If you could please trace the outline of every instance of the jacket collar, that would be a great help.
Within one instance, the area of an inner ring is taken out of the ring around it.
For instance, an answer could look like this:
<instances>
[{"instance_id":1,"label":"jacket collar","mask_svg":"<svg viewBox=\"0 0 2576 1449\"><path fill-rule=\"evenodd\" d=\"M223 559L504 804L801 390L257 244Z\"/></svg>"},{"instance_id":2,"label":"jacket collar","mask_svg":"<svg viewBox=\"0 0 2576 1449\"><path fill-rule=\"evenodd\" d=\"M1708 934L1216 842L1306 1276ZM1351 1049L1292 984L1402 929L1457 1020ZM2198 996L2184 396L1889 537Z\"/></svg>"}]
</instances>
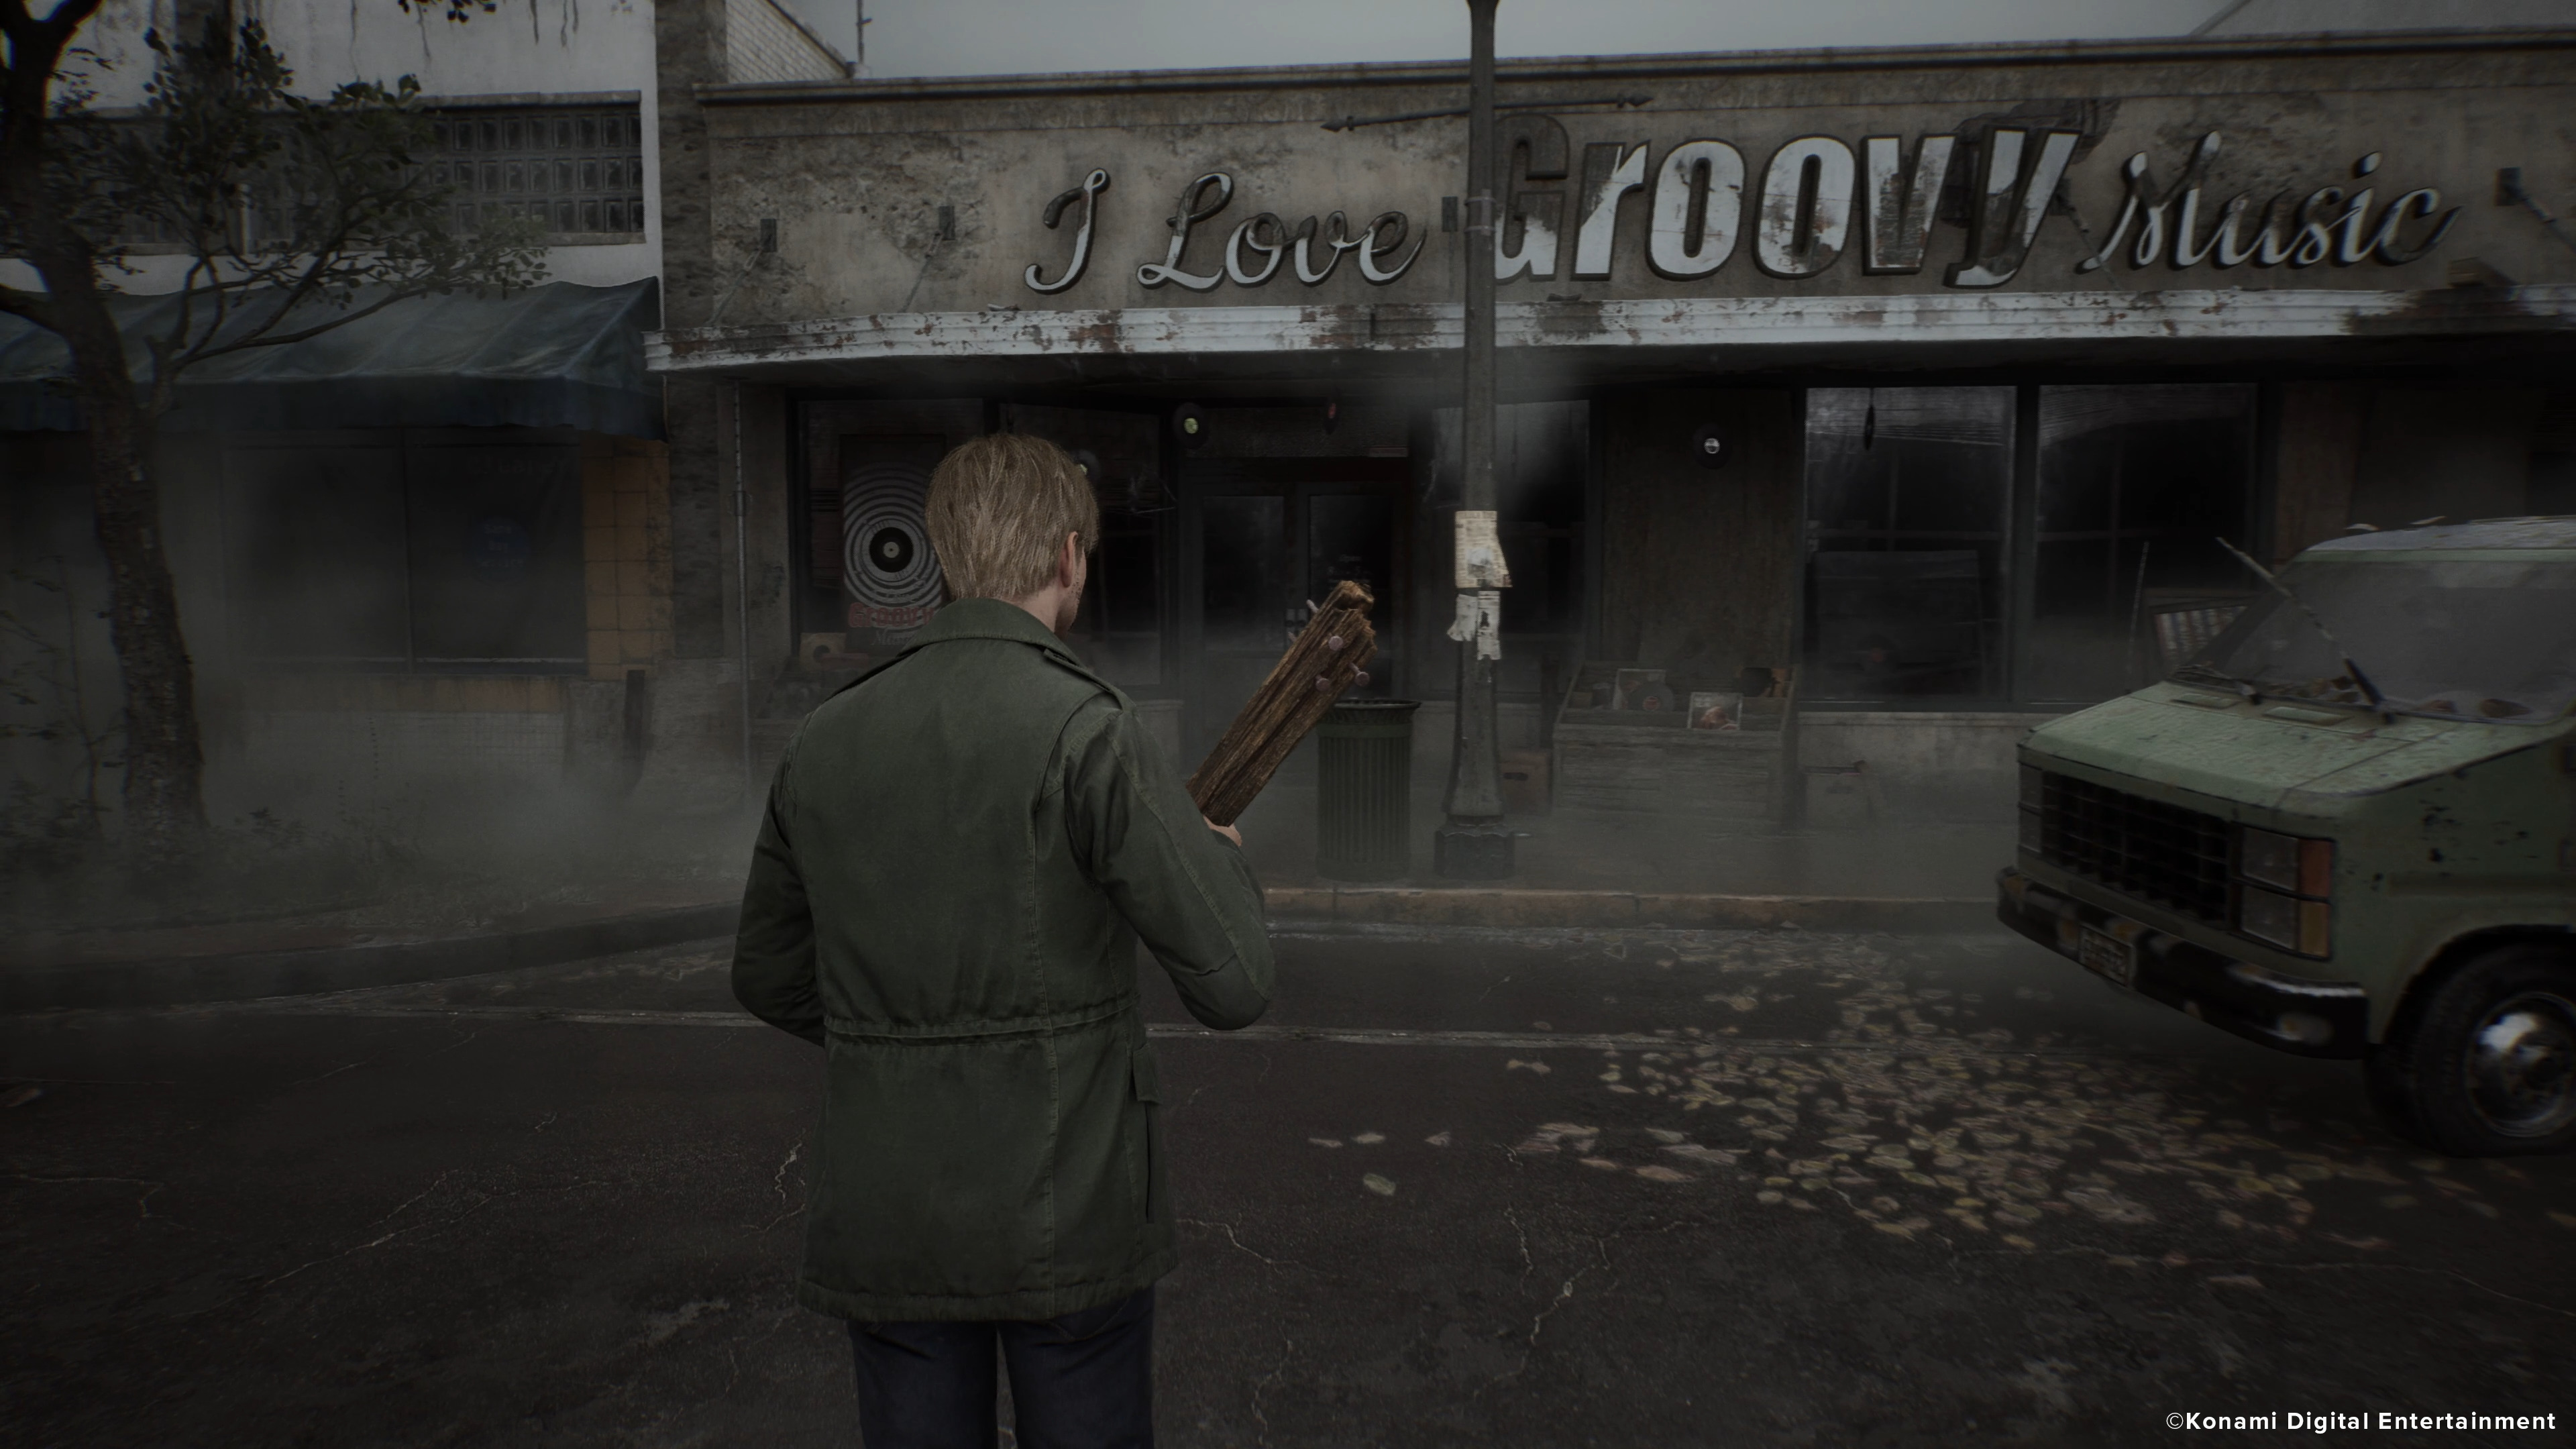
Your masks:
<instances>
[{"instance_id":1,"label":"jacket collar","mask_svg":"<svg viewBox=\"0 0 2576 1449\"><path fill-rule=\"evenodd\" d=\"M904 653L932 644L964 639L997 639L1029 645L1056 655L1079 668L1081 663L1068 646L1026 611L1003 600L987 598L958 599L942 608L914 637Z\"/></svg>"}]
</instances>

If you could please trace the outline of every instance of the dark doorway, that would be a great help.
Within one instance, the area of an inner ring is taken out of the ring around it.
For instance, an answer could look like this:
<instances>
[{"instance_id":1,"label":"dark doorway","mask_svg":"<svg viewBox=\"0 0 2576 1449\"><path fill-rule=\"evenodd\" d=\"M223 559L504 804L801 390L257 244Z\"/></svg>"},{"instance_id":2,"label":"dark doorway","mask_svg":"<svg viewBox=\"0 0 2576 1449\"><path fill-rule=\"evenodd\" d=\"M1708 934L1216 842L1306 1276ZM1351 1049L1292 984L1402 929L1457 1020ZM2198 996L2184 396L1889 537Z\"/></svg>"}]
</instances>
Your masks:
<instances>
[{"instance_id":1,"label":"dark doorway","mask_svg":"<svg viewBox=\"0 0 2576 1449\"><path fill-rule=\"evenodd\" d=\"M1400 687L1402 664L1397 611L1404 587L1407 463L1403 459L1235 459L1190 466L1185 489L1181 631L1188 753L1194 759L1213 743L1277 661L1316 604L1342 579L1359 580L1375 594L1379 652L1362 695L1386 696Z\"/></svg>"}]
</instances>

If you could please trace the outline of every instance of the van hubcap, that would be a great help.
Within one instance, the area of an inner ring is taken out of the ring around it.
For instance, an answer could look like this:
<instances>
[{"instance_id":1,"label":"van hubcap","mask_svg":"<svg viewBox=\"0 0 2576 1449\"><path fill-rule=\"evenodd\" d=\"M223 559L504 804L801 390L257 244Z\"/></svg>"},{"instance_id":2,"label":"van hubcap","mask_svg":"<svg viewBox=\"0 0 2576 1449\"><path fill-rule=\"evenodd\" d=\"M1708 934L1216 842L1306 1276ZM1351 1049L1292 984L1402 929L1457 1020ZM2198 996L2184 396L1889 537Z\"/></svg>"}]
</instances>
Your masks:
<instances>
[{"instance_id":1,"label":"van hubcap","mask_svg":"<svg viewBox=\"0 0 2576 1449\"><path fill-rule=\"evenodd\" d=\"M2465 1065L2470 1098L2487 1126L2509 1137L2549 1136L2576 1118L2576 1005L2553 993L2535 992L2516 995L2494 1006L2474 1031Z\"/></svg>"}]
</instances>

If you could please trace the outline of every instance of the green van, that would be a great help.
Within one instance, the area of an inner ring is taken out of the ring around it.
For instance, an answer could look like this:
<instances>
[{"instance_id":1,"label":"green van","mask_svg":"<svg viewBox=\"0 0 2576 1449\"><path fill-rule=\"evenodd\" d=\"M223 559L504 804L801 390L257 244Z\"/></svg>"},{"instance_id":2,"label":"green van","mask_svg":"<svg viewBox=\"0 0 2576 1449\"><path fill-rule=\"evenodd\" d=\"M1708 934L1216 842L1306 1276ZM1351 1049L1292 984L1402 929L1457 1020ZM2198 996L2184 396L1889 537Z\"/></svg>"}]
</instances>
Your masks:
<instances>
[{"instance_id":1,"label":"green van","mask_svg":"<svg viewBox=\"0 0 2576 1449\"><path fill-rule=\"evenodd\" d=\"M2036 729L2021 750L2019 859L1999 876L2001 920L2108 981L2285 1052L2362 1061L2372 1101L2401 1133L2460 1156L2555 1151L2576 1142L2576 518L2501 520L2356 534L2307 549L2218 638L2165 681Z\"/></svg>"}]
</instances>

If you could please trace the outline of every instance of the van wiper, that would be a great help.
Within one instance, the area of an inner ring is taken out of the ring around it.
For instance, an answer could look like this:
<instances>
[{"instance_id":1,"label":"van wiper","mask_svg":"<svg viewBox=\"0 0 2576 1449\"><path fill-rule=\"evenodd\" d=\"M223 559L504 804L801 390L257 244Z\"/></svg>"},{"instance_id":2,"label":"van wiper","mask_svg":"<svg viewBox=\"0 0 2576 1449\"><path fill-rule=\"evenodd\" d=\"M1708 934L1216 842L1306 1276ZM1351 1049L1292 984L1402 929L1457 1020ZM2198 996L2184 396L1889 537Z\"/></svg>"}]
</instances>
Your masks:
<instances>
[{"instance_id":1,"label":"van wiper","mask_svg":"<svg viewBox=\"0 0 2576 1449\"><path fill-rule=\"evenodd\" d=\"M2258 682L2228 673L2202 661L2186 661L2172 670L2169 677L2179 680L2197 680L2225 686L2232 689L2245 698L2259 701Z\"/></svg>"},{"instance_id":2,"label":"van wiper","mask_svg":"<svg viewBox=\"0 0 2576 1449\"><path fill-rule=\"evenodd\" d=\"M2316 613L2274 574L2224 538L2218 538L2217 542L2298 610L2337 653L2347 674L2364 694L2372 709L2393 722L2393 715L2384 696Z\"/></svg>"}]
</instances>

